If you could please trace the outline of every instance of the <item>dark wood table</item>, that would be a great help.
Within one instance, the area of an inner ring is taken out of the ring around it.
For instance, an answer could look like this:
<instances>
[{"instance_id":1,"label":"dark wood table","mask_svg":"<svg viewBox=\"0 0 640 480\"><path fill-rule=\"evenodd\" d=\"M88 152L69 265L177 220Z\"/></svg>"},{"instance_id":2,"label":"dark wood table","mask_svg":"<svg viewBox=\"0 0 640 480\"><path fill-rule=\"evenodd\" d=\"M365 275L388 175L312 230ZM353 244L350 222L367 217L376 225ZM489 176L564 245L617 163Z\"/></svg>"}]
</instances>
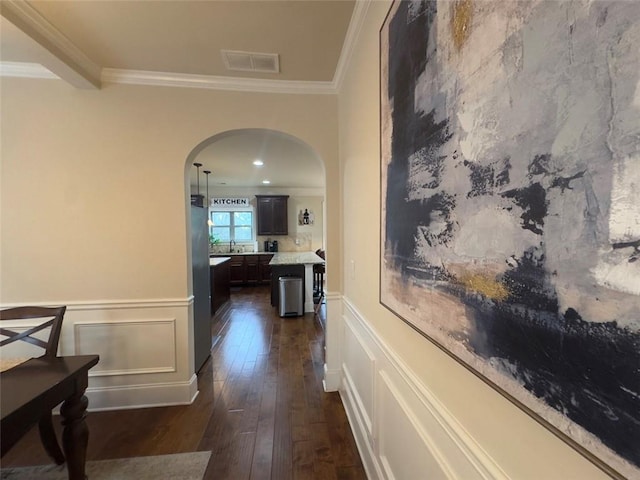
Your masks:
<instances>
[{"instance_id":1,"label":"dark wood table","mask_svg":"<svg viewBox=\"0 0 640 480\"><path fill-rule=\"evenodd\" d=\"M43 357L31 359L0 374L0 388L1 422L0 429L2 456L34 425L38 422L43 413L51 410L63 401L61 412L62 422L64 426L62 442L67 464L69 480L82 480L86 479L85 472L86 451L88 440L88 428L85 421L88 400L84 394L88 384L88 371L99 362L98 355L85 355L50 358Z\"/></svg>"}]
</instances>

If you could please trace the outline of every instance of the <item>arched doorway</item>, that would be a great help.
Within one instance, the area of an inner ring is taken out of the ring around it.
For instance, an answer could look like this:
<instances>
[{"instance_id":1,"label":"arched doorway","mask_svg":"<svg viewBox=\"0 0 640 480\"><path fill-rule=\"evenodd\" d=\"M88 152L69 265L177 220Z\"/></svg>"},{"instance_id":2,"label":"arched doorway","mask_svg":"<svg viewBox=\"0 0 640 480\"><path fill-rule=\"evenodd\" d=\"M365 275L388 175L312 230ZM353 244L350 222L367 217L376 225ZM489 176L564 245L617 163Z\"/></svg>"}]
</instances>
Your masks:
<instances>
[{"instance_id":1,"label":"arched doorway","mask_svg":"<svg viewBox=\"0 0 640 480\"><path fill-rule=\"evenodd\" d=\"M325 165L318 153L306 143L298 138L284 132L266 129L237 129L222 132L207 138L194 147L187 157L185 167L185 181L186 197L194 193L204 197L203 206L208 209L212 198L248 199L249 205L245 210L254 212L256 195L287 195L289 203L288 233L278 237L280 251L308 251L325 250L326 232L324 220L326 216L325 200ZM219 253L228 252L227 247L239 249L243 252L263 251L264 237L259 236L255 226L255 215L253 215L251 240L242 243L235 240L221 243ZM189 291L197 296L198 286L192 278L197 259L188 241L190 266ZM188 231L193 231L191 215L187 214ZM198 322L197 315L197 298L194 302L194 323ZM211 231L214 236L216 229L228 228L214 226ZM197 345L197 336L195 332L193 345ZM199 168L193 168L194 163L201 164ZM205 175L205 171L212 173Z\"/></svg>"},{"instance_id":2,"label":"arched doorway","mask_svg":"<svg viewBox=\"0 0 640 480\"><path fill-rule=\"evenodd\" d=\"M315 208L313 227L303 223L304 203L293 203L289 206L301 219L291 217L301 229L293 228L288 248L295 250L309 249L313 251L326 246L326 231L323 220L326 216L325 207L326 178L324 161L314 149L301 139L281 131L258 128L247 128L224 131L211 136L199 143L188 155L185 166L185 188L192 193L200 184L200 194L206 195L207 179L203 172L210 171L209 180L209 196L219 193L238 197L269 193L291 193L291 197L314 197L323 199ZM197 178L198 170L192 167L194 163L201 163L200 178ZM264 165L257 166L252 162L260 159ZM271 183L264 184L265 179ZM308 237L309 231L313 236Z\"/></svg>"}]
</instances>

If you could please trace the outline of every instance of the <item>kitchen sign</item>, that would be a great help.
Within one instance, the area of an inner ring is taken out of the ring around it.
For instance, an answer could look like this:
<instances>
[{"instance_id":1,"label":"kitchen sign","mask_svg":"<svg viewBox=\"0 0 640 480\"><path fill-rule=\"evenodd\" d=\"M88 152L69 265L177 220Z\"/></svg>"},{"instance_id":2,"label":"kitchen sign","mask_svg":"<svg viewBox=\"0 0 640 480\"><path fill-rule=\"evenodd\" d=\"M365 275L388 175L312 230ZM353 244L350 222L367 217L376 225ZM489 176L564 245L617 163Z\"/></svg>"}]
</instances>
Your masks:
<instances>
[{"instance_id":1,"label":"kitchen sign","mask_svg":"<svg viewBox=\"0 0 640 480\"><path fill-rule=\"evenodd\" d=\"M216 197L212 197L211 200L211 207L250 207L250 198L234 198Z\"/></svg>"}]
</instances>

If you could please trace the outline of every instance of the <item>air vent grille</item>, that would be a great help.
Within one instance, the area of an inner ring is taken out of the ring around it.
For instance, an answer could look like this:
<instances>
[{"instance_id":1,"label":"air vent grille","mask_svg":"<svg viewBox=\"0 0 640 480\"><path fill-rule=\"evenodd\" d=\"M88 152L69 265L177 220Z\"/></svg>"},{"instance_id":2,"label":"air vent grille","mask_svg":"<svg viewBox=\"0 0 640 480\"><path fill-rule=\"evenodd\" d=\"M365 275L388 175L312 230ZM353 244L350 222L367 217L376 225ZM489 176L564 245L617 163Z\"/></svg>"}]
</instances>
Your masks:
<instances>
[{"instance_id":1,"label":"air vent grille","mask_svg":"<svg viewBox=\"0 0 640 480\"><path fill-rule=\"evenodd\" d=\"M221 50L222 57L226 67L229 70L279 73L279 58L278 54Z\"/></svg>"}]
</instances>

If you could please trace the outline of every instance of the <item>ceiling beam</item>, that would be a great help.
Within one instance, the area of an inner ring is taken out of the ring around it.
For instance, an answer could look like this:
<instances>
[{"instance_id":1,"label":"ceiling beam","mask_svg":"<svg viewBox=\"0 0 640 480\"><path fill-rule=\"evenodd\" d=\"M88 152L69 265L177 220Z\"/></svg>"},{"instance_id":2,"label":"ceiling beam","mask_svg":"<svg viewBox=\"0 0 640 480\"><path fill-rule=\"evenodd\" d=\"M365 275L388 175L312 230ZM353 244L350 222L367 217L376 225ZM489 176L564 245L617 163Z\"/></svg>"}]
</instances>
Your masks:
<instances>
[{"instance_id":1,"label":"ceiling beam","mask_svg":"<svg viewBox=\"0 0 640 480\"><path fill-rule=\"evenodd\" d=\"M47 54L42 64L55 74L75 87L83 89L101 89L101 67L90 59L55 27L50 23L33 7L26 0L1 0L0 5L0 14L46 50Z\"/></svg>"}]
</instances>

